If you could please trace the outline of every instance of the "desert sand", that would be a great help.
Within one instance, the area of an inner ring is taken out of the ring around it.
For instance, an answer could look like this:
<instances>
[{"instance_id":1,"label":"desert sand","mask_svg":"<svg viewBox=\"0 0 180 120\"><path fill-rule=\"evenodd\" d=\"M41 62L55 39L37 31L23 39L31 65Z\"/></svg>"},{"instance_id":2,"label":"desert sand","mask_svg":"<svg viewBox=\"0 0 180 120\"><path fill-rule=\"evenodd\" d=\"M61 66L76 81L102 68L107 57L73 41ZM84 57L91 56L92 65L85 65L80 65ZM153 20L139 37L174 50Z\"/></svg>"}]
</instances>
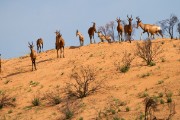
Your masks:
<instances>
[{"instance_id":1,"label":"desert sand","mask_svg":"<svg viewBox=\"0 0 180 120\"><path fill-rule=\"evenodd\" d=\"M141 58L137 57L133 60L129 71L125 73L121 73L114 64L121 61L124 51L134 54L136 50L136 44L137 42L141 43L143 41L135 40L131 43L127 42L118 43L112 43L110 44L106 42L102 43L92 44L80 47L72 46L65 48L65 58L57 58L55 49L45 51L38 54L37 59L37 71L31 71L31 60L27 52L27 55L16 58L8 59L2 59L2 73L0 73L0 91L4 92L15 99L15 107L7 106L0 109L0 120L60 120L65 118L64 110L68 102L69 109L73 111L72 120L88 120L105 119L107 118L111 120L115 119L115 117L119 118L123 118L126 120L139 120L144 112L144 102L145 96L156 97L165 101L164 105L159 104L159 110L156 114L158 118L167 118L169 112L166 101L165 93L170 92L172 95L172 99L175 104L175 110L176 112L172 118L174 120L180 120L180 40L160 39L152 40L153 44L157 44L162 46L163 52L157 56L155 61L156 65L154 66L147 66L145 62ZM70 78L71 73L74 66L90 66L96 70L96 80L99 81L103 80L103 85L101 89L81 99L71 98L68 99L64 91L66 89L67 83L72 83L75 81ZM47 102L43 97L46 92L55 90L56 88L60 88L61 94L60 94L62 101L60 104L51 106ZM40 98L41 102L39 106L32 106L32 100L35 96ZM158 97L161 92L164 97ZM106 111L111 108L112 112L108 112ZM106 112L108 116L102 115ZM119 105L120 100L123 104ZM119 112L116 112L117 108Z\"/></svg>"}]
</instances>

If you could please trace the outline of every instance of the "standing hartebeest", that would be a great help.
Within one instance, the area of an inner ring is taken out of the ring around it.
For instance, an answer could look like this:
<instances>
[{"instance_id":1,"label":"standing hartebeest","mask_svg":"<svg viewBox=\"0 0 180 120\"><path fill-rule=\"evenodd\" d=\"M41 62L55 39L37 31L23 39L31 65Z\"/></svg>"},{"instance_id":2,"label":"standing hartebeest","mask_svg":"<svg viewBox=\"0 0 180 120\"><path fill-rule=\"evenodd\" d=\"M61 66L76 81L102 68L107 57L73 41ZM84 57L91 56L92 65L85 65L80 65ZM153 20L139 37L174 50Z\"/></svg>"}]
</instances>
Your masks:
<instances>
[{"instance_id":1,"label":"standing hartebeest","mask_svg":"<svg viewBox=\"0 0 180 120\"><path fill-rule=\"evenodd\" d=\"M84 37L77 29L76 34L76 36L79 36L80 46L83 46L84 42Z\"/></svg>"},{"instance_id":2,"label":"standing hartebeest","mask_svg":"<svg viewBox=\"0 0 180 120\"><path fill-rule=\"evenodd\" d=\"M120 23L121 21L119 17L119 19L117 18L116 20L118 24L117 28L119 40L120 43L120 36L121 38L121 42L122 40L123 28L123 27Z\"/></svg>"},{"instance_id":3,"label":"standing hartebeest","mask_svg":"<svg viewBox=\"0 0 180 120\"><path fill-rule=\"evenodd\" d=\"M44 39L40 38L36 41L37 48L37 52L40 53L42 48L43 51L43 40Z\"/></svg>"},{"instance_id":4,"label":"standing hartebeest","mask_svg":"<svg viewBox=\"0 0 180 120\"><path fill-rule=\"evenodd\" d=\"M132 19L133 21L132 14L130 19L128 16L127 14L127 16L129 23L129 24L124 26L125 37L126 36L128 36L129 41L131 44L131 36L133 28L132 27Z\"/></svg>"},{"instance_id":5,"label":"standing hartebeest","mask_svg":"<svg viewBox=\"0 0 180 120\"><path fill-rule=\"evenodd\" d=\"M56 31L55 34L56 32L56 43L55 44L57 52L57 58L59 58L58 52L60 48L60 58L62 53L63 55L63 59L64 57L64 50L65 42L63 38L62 39L62 34L60 34L60 31Z\"/></svg>"},{"instance_id":6,"label":"standing hartebeest","mask_svg":"<svg viewBox=\"0 0 180 120\"><path fill-rule=\"evenodd\" d=\"M158 32L162 37L163 39L163 36L162 31L160 26L149 24L143 24L139 17L136 17L137 21L137 28L140 26L142 28L143 32L141 33L140 40L141 38L143 33L147 32L148 36L149 39L149 34L150 32L152 38L152 35L154 39L154 34L157 34L158 36Z\"/></svg>"},{"instance_id":7,"label":"standing hartebeest","mask_svg":"<svg viewBox=\"0 0 180 120\"><path fill-rule=\"evenodd\" d=\"M92 37L94 40L94 44L95 42L94 35L94 31L96 34L96 24L97 23L93 22L93 26L88 29L88 33L90 38L90 44L92 44Z\"/></svg>"},{"instance_id":8,"label":"standing hartebeest","mask_svg":"<svg viewBox=\"0 0 180 120\"><path fill-rule=\"evenodd\" d=\"M35 50L33 50L34 44L33 46L33 41L31 45L29 42L28 42L31 53L30 54L31 59L32 63L32 72L33 70L33 65L35 68L35 70L37 70L36 67L36 58L37 54Z\"/></svg>"}]
</instances>

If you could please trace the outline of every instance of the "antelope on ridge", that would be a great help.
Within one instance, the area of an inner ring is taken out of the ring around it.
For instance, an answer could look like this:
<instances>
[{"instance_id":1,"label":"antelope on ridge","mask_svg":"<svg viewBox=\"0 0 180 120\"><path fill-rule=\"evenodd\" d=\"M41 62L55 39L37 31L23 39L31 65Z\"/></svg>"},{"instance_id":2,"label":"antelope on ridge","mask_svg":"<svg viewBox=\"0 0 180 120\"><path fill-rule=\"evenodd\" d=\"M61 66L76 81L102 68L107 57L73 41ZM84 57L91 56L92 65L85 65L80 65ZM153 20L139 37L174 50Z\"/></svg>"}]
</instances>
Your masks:
<instances>
[{"instance_id":1,"label":"antelope on ridge","mask_svg":"<svg viewBox=\"0 0 180 120\"><path fill-rule=\"evenodd\" d=\"M160 34L163 39L163 36L162 31L160 26L149 24L143 24L139 17L136 17L137 21L137 28L140 26L142 28L143 32L141 33L140 40L141 38L143 33L147 32L148 36L149 39L149 34L150 32L152 38L152 35L154 39L154 35L157 34L157 35Z\"/></svg>"},{"instance_id":2,"label":"antelope on ridge","mask_svg":"<svg viewBox=\"0 0 180 120\"><path fill-rule=\"evenodd\" d=\"M57 58L59 58L59 56L58 52L60 48L60 58L62 54L64 59L64 50L65 42L63 38L62 39L62 34L60 34L60 31L56 31L55 34L56 32L56 43L55 44L57 52Z\"/></svg>"},{"instance_id":3,"label":"antelope on ridge","mask_svg":"<svg viewBox=\"0 0 180 120\"><path fill-rule=\"evenodd\" d=\"M131 36L133 28L132 27L132 19L133 21L132 14L130 19L128 16L127 14L127 16L129 23L129 24L124 26L125 37L126 36L128 36L128 39L131 44Z\"/></svg>"},{"instance_id":4,"label":"antelope on ridge","mask_svg":"<svg viewBox=\"0 0 180 120\"><path fill-rule=\"evenodd\" d=\"M34 49L33 50L34 46L32 41L32 44L31 44L28 42L31 53L30 54L31 59L32 63L32 72L33 70L33 65L36 71L37 70L36 67L36 58L37 54L35 50Z\"/></svg>"},{"instance_id":5,"label":"antelope on ridge","mask_svg":"<svg viewBox=\"0 0 180 120\"><path fill-rule=\"evenodd\" d=\"M84 37L78 30L76 32L76 36L79 36L80 47L81 46L85 45L84 44Z\"/></svg>"},{"instance_id":6,"label":"antelope on ridge","mask_svg":"<svg viewBox=\"0 0 180 120\"><path fill-rule=\"evenodd\" d=\"M43 40L44 39L40 38L36 41L37 48L37 52L40 53L43 49ZM41 49L42 49L42 50L41 51Z\"/></svg>"},{"instance_id":7,"label":"antelope on ridge","mask_svg":"<svg viewBox=\"0 0 180 120\"><path fill-rule=\"evenodd\" d=\"M118 24L117 28L119 40L120 43L120 38L122 42L122 35L124 31L123 30L123 26L121 24L121 19L119 18L120 19L117 18L116 20Z\"/></svg>"},{"instance_id":8,"label":"antelope on ridge","mask_svg":"<svg viewBox=\"0 0 180 120\"><path fill-rule=\"evenodd\" d=\"M96 24L97 23L93 22L93 26L88 29L88 32L90 40L90 44L92 44L92 39L93 37L94 41L95 44L94 33L96 33Z\"/></svg>"}]
</instances>

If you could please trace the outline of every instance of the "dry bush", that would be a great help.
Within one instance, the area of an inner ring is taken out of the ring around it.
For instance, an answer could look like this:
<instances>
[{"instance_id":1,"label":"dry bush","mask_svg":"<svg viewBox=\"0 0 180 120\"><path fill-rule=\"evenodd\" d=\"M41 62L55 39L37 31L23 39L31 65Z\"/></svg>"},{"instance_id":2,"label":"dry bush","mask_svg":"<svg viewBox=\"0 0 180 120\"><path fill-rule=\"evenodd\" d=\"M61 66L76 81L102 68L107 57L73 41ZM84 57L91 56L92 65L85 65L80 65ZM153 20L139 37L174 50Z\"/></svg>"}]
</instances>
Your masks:
<instances>
[{"instance_id":1,"label":"dry bush","mask_svg":"<svg viewBox=\"0 0 180 120\"><path fill-rule=\"evenodd\" d=\"M123 73L127 72L130 68L131 64L135 57L135 55L127 52L126 50L124 53L123 51L123 56L122 60L117 62L118 63L113 64L117 67L117 70L122 72Z\"/></svg>"},{"instance_id":2,"label":"dry bush","mask_svg":"<svg viewBox=\"0 0 180 120\"><path fill-rule=\"evenodd\" d=\"M138 43L137 44L136 55L141 58L146 62L146 64L151 66L155 64L153 63L154 61L160 53L164 52L163 51L161 47L161 45L157 45L156 43L153 47L151 40L144 40L142 44Z\"/></svg>"},{"instance_id":3,"label":"dry bush","mask_svg":"<svg viewBox=\"0 0 180 120\"><path fill-rule=\"evenodd\" d=\"M144 99L145 107L145 119L143 120L150 120L147 118L151 118L149 119L151 120L155 118L153 115L153 111L154 112L157 106L157 103L156 102L153 98L147 97Z\"/></svg>"},{"instance_id":4,"label":"dry bush","mask_svg":"<svg viewBox=\"0 0 180 120\"><path fill-rule=\"evenodd\" d=\"M47 102L48 100L48 104L51 105L55 105L60 104L62 100L61 99L61 91L59 87L56 87L53 91L49 91L44 94L44 97Z\"/></svg>"},{"instance_id":5,"label":"dry bush","mask_svg":"<svg viewBox=\"0 0 180 120\"><path fill-rule=\"evenodd\" d=\"M15 103L13 102L15 102L15 98L9 96L9 94L8 96L6 92L0 92L0 109L2 109L4 107L10 106L15 107Z\"/></svg>"},{"instance_id":6,"label":"dry bush","mask_svg":"<svg viewBox=\"0 0 180 120\"><path fill-rule=\"evenodd\" d=\"M161 103L159 104L157 99L155 98L157 97L147 97L144 99L145 107L145 117L144 115L145 119L143 120L157 120L161 119L166 120L171 120L175 113L176 113L175 108L175 102L173 100L170 102L167 101L165 104L164 101L162 102L161 100L163 100L162 97L159 102ZM170 98L168 97L172 95L166 95L167 98ZM162 113L166 114L162 116Z\"/></svg>"},{"instance_id":7,"label":"dry bush","mask_svg":"<svg viewBox=\"0 0 180 120\"><path fill-rule=\"evenodd\" d=\"M67 82L66 91L69 97L70 96L77 96L75 97L81 98L85 97L94 92L100 89L101 88L102 88L103 81L98 81L96 78L96 71L95 69L90 67L90 66L85 67L83 66L79 67L74 67L72 70L72 72L70 76L71 79L75 81L72 81L74 82L68 83Z\"/></svg>"}]
</instances>

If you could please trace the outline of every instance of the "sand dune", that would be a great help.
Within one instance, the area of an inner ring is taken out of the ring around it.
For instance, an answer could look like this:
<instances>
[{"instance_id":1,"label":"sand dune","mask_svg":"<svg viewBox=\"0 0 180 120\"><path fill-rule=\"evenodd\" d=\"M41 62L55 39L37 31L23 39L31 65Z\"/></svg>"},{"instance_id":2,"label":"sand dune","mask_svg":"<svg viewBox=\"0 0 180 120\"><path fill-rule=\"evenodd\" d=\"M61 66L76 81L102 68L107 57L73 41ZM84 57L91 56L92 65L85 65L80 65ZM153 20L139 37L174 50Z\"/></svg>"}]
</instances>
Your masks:
<instances>
[{"instance_id":1,"label":"sand dune","mask_svg":"<svg viewBox=\"0 0 180 120\"><path fill-rule=\"evenodd\" d=\"M146 63L141 59L137 57L133 60L130 70L125 73L118 72L114 63L121 60L125 50L133 54L136 50L136 43L141 41L133 41L131 44L127 42L119 43L110 43L112 44L104 43L95 44L79 47L73 46L65 48L65 58L56 58L56 50L48 50L37 55L37 71L31 71L31 61L29 55L11 59L3 60L1 77L0 82L0 91L6 91L7 94L16 98L16 107L5 107L0 110L0 119L13 120L43 120L51 120L62 119L64 115L62 111L67 102L69 101L69 108L74 110L73 120L79 120L81 117L85 120L94 120L99 117L100 111L104 112L117 100L125 102L125 104L119 107L120 109L118 113L113 113L109 115L109 119L113 119L115 117L123 118L127 120L131 120L140 119L141 113L144 114L144 105L143 103L144 97L139 95L145 93L151 96L158 96L160 92L164 94L163 98L166 103L165 92L172 92L172 99L175 103L176 107L176 113L173 117L173 120L177 120L180 119L180 40L160 39L153 40L153 44L157 44L162 45L163 50L162 54L158 55L155 66L146 66ZM90 66L96 69L96 79L105 81L103 88L82 99L68 100L65 95L63 91L68 83L74 83L73 79L70 79L70 75L74 66ZM49 106L45 100L44 102L43 95L48 91L53 90L59 86L62 91L62 101L60 104L53 106ZM164 103L164 108L162 105L157 115L160 119L169 114ZM34 96L40 96L42 101L40 106L32 107L31 102ZM34 85L30 83L37 83ZM104 120L106 117L102 116Z\"/></svg>"}]
</instances>

